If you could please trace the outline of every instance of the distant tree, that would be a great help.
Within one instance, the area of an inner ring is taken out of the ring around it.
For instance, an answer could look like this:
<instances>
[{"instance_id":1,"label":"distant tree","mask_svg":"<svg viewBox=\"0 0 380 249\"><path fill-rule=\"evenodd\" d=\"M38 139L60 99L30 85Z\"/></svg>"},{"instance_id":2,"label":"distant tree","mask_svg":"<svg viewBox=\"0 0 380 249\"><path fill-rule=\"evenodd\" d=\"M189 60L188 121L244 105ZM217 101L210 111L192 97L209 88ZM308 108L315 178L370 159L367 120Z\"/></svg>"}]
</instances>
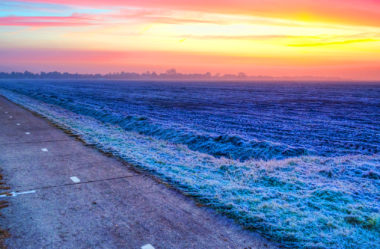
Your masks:
<instances>
[{"instance_id":1,"label":"distant tree","mask_svg":"<svg viewBox=\"0 0 380 249\"><path fill-rule=\"evenodd\" d=\"M176 69L172 68L174 69L170 69L166 71L166 74L169 75L176 75L177 73Z\"/></svg>"}]
</instances>

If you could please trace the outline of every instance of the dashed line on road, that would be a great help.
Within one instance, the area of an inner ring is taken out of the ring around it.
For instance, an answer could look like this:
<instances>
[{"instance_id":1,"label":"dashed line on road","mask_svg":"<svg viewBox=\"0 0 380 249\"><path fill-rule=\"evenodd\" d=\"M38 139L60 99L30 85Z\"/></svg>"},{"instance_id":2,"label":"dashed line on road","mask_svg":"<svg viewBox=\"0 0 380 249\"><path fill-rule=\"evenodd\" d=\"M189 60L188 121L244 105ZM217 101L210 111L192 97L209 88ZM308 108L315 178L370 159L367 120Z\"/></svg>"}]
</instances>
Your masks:
<instances>
[{"instance_id":1,"label":"dashed line on road","mask_svg":"<svg viewBox=\"0 0 380 249\"><path fill-rule=\"evenodd\" d=\"M78 177L74 176L70 177L70 179L75 183L80 183L80 179Z\"/></svg>"},{"instance_id":2,"label":"dashed line on road","mask_svg":"<svg viewBox=\"0 0 380 249\"><path fill-rule=\"evenodd\" d=\"M36 193L36 190L28 190L30 191L16 192L12 192L0 195L0 198L9 197L15 197L19 195L31 194Z\"/></svg>"},{"instance_id":3,"label":"dashed line on road","mask_svg":"<svg viewBox=\"0 0 380 249\"><path fill-rule=\"evenodd\" d=\"M30 135L32 133L28 132L25 132L26 135Z\"/></svg>"},{"instance_id":4,"label":"dashed line on road","mask_svg":"<svg viewBox=\"0 0 380 249\"><path fill-rule=\"evenodd\" d=\"M142 245L141 249L155 249L151 244L147 244L143 246Z\"/></svg>"},{"instance_id":5,"label":"dashed line on road","mask_svg":"<svg viewBox=\"0 0 380 249\"><path fill-rule=\"evenodd\" d=\"M48 149L46 148L42 148L41 151L46 152L48 152Z\"/></svg>"},{"instance_id":6,"label":"dashed line on road","mask_svg":"<svg viewBox=\"0 0 380 249\"><path fill-rule=\"evenodd\" d=\"M16 123L17 126L20 126L20 123Z\"/></svg>"}]
</instances>

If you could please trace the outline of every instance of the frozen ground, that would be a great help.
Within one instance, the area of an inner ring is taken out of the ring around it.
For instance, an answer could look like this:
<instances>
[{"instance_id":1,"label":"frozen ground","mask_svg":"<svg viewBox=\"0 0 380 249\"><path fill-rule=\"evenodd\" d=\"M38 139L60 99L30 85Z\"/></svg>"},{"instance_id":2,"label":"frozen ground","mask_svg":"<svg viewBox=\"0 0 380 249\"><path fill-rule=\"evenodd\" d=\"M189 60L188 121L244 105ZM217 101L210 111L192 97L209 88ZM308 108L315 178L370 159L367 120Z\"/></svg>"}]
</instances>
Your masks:
<instances>
[{"instance_id":1,"label":"frozen ground","mask_svg":"<svg viewBox=\"0 0 380 249\"><path fill-rule=\"evenodd\" d=\"M210 107L195 107L185 112L162 106L162 101L155 105L150 92L143 101L145 108L135 109L128 103L121 109L122 103L104 103L99 89L89 98L77 98L66 85L58 86L49 92L43 84L18 85L14 83L7 83L0 93L9 99L48 118L59 125L69 129L100 149L114 154L133 164L150 171L185 192L196 197L202 202L233 218L247 228L258 230L263 234L291 247L310 248L377 248L380 243L380 171L378 113L369 107L378 105L375 94L359 100L368 104L361 113L348 113L344 116L343 108L335 112L316 108L314 102L290 109L293 114L269 110L263 105L263 120L245 113L223 112L223 108L208 120L203 117ZM352 112L357 104L350 106L355 96L347 96L346 109ZM88 84L79 89L71 89L80 92L85 88L87 92L96 91ZM212 130L212 119L224 120ZM182 116L198 117L191 122L186 122L187 118ZM297 116L302 120L295 121L293 129L290 125ZM256 131L247 132L255 128L254 123L259 125ZM141 109L148 110L142 118ZM166 118L167 111L175 115ZM157 104L164 111L157 112ZM265 140L260 137L271 133ZM274 121L270 113L279 120ZM270 124L269 128L265 128L265 123ZM234 101L235 105L245 105ZM285 99L282 93L279 99ZM285 101L284 105L292 105ZM336 115L331 121L332 114Z\"/></svg>"}]
</instances>

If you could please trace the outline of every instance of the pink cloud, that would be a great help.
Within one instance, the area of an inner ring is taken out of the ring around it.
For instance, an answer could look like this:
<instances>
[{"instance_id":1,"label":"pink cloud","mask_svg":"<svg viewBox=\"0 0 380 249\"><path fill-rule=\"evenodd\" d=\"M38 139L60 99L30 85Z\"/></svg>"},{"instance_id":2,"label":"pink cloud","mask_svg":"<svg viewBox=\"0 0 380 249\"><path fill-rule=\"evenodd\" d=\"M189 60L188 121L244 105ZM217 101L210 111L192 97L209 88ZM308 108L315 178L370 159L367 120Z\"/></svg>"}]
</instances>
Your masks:
<instances>
[{"instance_id":1,"label":"pink cloud","mask_svg":"<svg viewBox=\"0 0 380 249\"><path fill-rule=\"evenodd\" d=\"M157 10L133 9L123 9L111 13L97 14L74 14L70 16L12 16L0 17L0 26L18 26L41 27L66 26L85 26L99 24L103 25L108 23L113 24L128 21L164 23L172 24L189 23L215 23L215 20L209 20L180 17L173 17L169 11Z\"/></svg>"},{"instance_id":2,"label":"pink cloud","mask_svg":"<svg viewBox=\"0 0 380 249\"><path fill-rule=\"evenodd\" d=\"M63 26L83 26L90 25L94 24L95 19L88 15L75 14L70 16L32 16L28 17L24 16L16 16L0 17L0 26L19 26L40 27Z\"/></svg>"}]
</instances>

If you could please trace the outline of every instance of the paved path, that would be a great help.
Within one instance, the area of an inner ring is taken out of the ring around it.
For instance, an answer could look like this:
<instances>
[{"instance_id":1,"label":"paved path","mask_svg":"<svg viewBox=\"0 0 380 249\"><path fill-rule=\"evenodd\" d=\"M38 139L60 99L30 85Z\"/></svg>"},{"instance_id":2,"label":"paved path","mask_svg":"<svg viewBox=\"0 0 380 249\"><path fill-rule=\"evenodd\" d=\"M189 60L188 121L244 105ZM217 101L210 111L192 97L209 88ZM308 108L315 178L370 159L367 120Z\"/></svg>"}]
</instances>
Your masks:
<instances>
[{"instance_id":1,"label":"paved path","mask_svg":"<svg viewBox=\"0 0 380 249\"><path fill-rule=\"evenodd\" d=\"M3 211L5 218L0 219L2 226L10 229L12 237L6 241L9 248L57 248L61 249L98 248L134 248L138 249L169 248L276 248L256 234L242 230L230 220L215 214L212 210L199 207L190 199L143 174L133 171L131 167L90 147L86 147L79 141L56 128L46 120L0 97L0 165L7 183L15 193L10 197L0 197L10 202L10 207Z\"/></svg>"}]
</instances>

